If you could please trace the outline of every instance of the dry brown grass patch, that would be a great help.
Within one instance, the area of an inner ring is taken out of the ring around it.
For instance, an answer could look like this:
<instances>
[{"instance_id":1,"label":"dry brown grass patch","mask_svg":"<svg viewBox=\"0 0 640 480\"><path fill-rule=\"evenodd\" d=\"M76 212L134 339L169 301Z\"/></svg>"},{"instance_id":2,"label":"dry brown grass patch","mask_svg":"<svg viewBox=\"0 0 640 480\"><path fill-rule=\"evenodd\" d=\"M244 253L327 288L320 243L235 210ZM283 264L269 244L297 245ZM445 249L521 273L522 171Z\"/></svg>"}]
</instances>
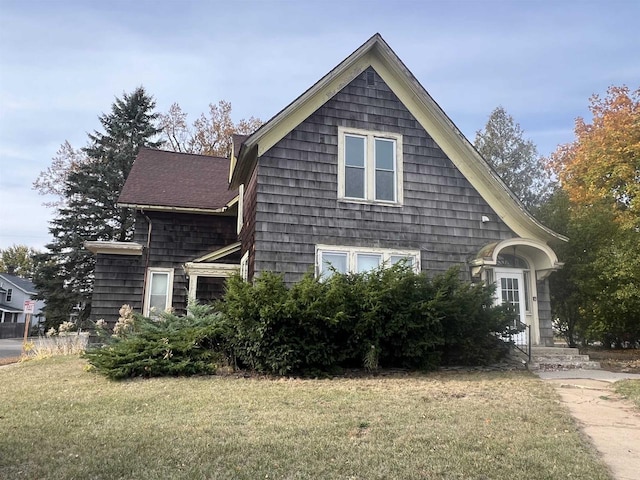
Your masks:
<instances>
[{"instance_id":1,"label":"dry brown grass patch","mask_svg":"<svg viewBox=\"0 0 640 480\"><path fill-rule=\"evenodd\" d=\"M607 471L579 434L575 425L551 388L526 372L412 375L394 377L320 380L217 377L173 378L112 382L83 370L84 361L68 357L58 357L0 370L0 429L8 434L0 438L0 477L54 479L88 478L329 479L500 479L527 478L545 479L570 478L608 479ZM38 455L30 455L31 446L38 445Z\"/></svg>"}]
</instances>

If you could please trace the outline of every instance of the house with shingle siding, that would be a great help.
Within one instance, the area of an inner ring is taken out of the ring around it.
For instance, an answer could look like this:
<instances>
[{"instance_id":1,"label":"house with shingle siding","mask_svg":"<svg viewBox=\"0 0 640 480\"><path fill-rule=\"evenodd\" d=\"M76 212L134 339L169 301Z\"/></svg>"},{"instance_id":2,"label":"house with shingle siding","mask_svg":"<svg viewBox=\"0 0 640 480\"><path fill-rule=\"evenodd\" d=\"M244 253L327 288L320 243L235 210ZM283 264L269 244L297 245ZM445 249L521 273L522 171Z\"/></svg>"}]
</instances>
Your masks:
<instances>
[{"instance_id":1,"label":"house with shingle siding","mask_svg":"<svg viewBox=\"0 0 640 480\"><path fill-rule=\"evenodd\" d=\"M24 331L24 324L26 320L26 316L24 313L24 302L28 300L34 300L37 295L34 283L29 279L4 272L0 274L0 338L13 337L21 336ZM31 326L36 325L40 322L44 322L45 319L42 311L45 305L44 300L36 300L34 312L31 317Z\"/></svg>"},{"instance_id":2,"label":"house with shingle siding","mask_svg":"<svg viewBox=\"0 0 640 480\"><path fill-rule=\"evenodd\" d=\"M229 159L142 148L137 156L119 198L119 205L136 210L133 242L86 242L86 247L97 256L91 316L95 319L102 318L112 323L117 320L119 307L127 303L137 311L148 315L154 310L163 310L171 306L178 312L185 312L189 294L204 301L219 297L222 293L224 277L238 269L240 244L233 246L237 241L237 191L228 188ZM223 261L219 261L215 253L223 250Z\"/></svg>"},{"instance_id":3,"label":"house with shingle siding","mask_svg":"<svg viewBox=\"0 0 640 480\"><path fill-rule=\"evenodd\" d=\"M219 282L235 268L249 281L266 271L281 272L288 283L297 281L309 270L320 276L330 274L329 267L345 272L361 272L403 260L417 270L438 274L457 264L468 281L497 282L496 302L509 301L519 312L521 321L529 325L533 344L547 345L553 342L549 301L548 276L561 266L549 242L566 239L538 222L524 207L377 33L252 135L235 137L229 160L142 149L118 201L137 210L135 243L111 247L121 252L106 252L106 244L87 245L98 254L93 316L100 316L126 302L147 313L150 305L171 305L182 312L188 296L206 300L220 293L219 289L200 286ZM113 291L130 281L117 297ZM125 290L133 300L123 302ZM122 283L113 280L122 274Z\"/></svg>"}]
</instances>

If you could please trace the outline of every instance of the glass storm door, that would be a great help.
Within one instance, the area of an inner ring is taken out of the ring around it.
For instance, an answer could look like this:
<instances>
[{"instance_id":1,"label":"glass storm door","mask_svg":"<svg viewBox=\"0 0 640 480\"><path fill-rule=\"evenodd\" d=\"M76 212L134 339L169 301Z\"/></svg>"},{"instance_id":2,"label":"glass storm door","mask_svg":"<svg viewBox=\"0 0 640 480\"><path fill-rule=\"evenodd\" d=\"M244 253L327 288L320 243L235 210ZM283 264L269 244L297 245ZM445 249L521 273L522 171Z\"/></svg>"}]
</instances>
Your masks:
<instances>
[{"instance_id":1,"label":"glass storm door","mask_svg":"<svg viewBox=\"0 0 640 480\"><path fill-rule=\"evenodd\" d=\"M517 269L495 269L495 278L497 286L496 291L496 304L503 304L508 303L513 307L522 323L525 324L525 299L524 276L522 271ZM526 330L513 337L516 344L526 344L528 340Z\"/></svg>"}]
</instances>

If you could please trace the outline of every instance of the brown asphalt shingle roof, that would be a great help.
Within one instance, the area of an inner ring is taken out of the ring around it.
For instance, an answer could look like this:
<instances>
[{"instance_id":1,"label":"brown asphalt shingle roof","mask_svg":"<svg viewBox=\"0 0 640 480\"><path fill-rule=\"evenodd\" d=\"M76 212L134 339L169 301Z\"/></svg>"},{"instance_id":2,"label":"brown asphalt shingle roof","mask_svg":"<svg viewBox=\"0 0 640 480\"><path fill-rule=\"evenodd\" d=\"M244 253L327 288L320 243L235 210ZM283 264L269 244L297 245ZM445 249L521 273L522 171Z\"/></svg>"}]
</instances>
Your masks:
<instances>
[{"instance_id":1,"label":"brown asphalt shingle roof","mask_svg":"<svg viewBox=\"0 0 640 480\"><path fill-rule=\"evenodd\" d=\"M240 149L242 144L249 136L250 135L236 134L232 134L232 139L234 150L233 152L236 157L239 155Z\"/></svg>"},{"instance_id":2,"label":"brown asphalt shingle roof","mask_svg":"<svg viewBox=\"0 0 640 480\"><path fill-rule=\"evenodd\" d=\"M137 155L119 198L118 203L127 205L208 209L219 209L228 204L237 194L237 190L228 190L229 160L225 158L181 153L146 148L142 148Z\"/></svg>"}]
</instances>

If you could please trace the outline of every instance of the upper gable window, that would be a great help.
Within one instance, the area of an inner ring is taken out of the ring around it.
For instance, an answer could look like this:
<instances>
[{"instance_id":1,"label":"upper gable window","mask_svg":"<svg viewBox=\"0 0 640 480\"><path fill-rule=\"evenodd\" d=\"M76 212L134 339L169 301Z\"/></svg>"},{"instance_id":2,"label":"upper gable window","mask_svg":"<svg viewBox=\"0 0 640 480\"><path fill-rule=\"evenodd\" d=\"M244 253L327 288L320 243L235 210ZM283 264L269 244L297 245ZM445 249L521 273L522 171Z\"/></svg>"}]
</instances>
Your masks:
<instances>
[{"instance_id":1,"label":"upper gable window","mask_svg":"<svg viewBox=\"0 0 640 480\"><path fill-rule=\"evenodd\" d=\"M402 136L398 134L351 129L338 127L338 146L339 150L338 159L339 168L338 175L338 198L347 201L392 204L402 205L403 195L402 150Z\"/></svg>"}]
</instances>

